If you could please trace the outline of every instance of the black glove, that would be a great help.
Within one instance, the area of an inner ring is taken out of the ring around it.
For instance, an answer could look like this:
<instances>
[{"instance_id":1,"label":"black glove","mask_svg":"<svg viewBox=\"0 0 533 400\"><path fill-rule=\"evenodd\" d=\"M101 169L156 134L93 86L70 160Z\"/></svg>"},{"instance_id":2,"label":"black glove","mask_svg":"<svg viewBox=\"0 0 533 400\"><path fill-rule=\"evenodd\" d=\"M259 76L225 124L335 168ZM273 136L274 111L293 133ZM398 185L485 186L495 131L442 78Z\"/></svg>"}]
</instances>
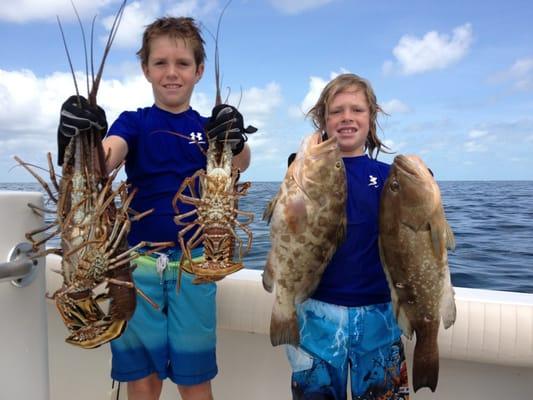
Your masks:
<instances>
[{"instance_id":1,"label":"black glove","mask_svg":"<svg viewBox=\"0 0 533 400\"><path fill-rule=\"evenodd\" d=\"M231 146L232 152L234 155L239 154L243 150L245 141L247 141L247 137L246 134L250 134L256 132L257 128L250 126L244 128L243 116L235 107L225 104L221 104L214 107L210 118L205 125L205 131L210 141L214 139L222 143L228 142Z\"/></svg>"},{"instance_id":2,"label":"black glove","mask_svg":"<svg viewBox=\"0 0 533 400\"><path fill-rule=\"evenodd\" d=\"M84 97L75 95L68 98L63 104L61 108L57 139L58 141L58 165L63 165L65 150L69 143L71 138L80 134L95 132L98 140L102 140L107 132L107 122L105 112L99 105L95 108L89 105L88 101Z\"/></svg>"},{"instance_id":3,"label":"black glove","mask_svg":"<svg viewBox=\"0 0 533 400\"><path fill-rule=\"evenodd\" d=\"M289 167L295 159L296 157L296 153L291 153L288 158L287 162L288 164L287 166Z\"/></svg>"}]
</instances>

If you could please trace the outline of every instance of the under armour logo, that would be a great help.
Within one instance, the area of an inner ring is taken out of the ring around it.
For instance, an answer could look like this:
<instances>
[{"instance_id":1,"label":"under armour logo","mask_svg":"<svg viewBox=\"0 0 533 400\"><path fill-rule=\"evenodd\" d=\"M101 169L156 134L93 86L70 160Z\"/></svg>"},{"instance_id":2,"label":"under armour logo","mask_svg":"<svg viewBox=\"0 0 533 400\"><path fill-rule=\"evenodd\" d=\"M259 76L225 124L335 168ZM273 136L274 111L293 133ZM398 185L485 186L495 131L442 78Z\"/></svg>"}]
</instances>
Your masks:
<instances>
[{"instance_id":1,"label":"under armour logo","mask_svg":"<svg viewBox=\"0 0 533 400\"><path fill-rule=\"evenodd\" d=\"M369 176L369 182L368 186L372 186L377 188L378 187L377 178L377 177L370 175Z\"/></svg>"},{"instance_id":2,"label":"under armour logo","mask_svg":"<svg viewBox=\"0 0 533 400\"><path fill-rule=\"evenodd\" d=\"M191 132L190 135L191 140L190 140L189 144L194 143L204 143L203 138L203 134L200 132Z\"/></svg>"}]
</instances>

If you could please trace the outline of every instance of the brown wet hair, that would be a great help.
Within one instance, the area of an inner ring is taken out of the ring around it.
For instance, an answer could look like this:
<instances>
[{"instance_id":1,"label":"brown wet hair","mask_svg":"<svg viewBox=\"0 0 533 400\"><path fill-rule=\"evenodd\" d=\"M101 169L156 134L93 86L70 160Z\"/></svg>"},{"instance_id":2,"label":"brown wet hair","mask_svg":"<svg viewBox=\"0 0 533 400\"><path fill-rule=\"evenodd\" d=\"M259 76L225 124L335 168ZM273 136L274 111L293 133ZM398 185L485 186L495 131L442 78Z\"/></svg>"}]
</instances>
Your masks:
<instances>
[{"instance_id":1,"label":"brown wet hair","mask_svg":"<svg viewBox=\"0 0 533 400\"><path fill-rule=\"evenodd\" d=\"M315 105L311 108L307 114L311 119L315 127L322 132L325 131L327 115L329 111L328 108L333 98L339 93L354 90L361 90L365 95L369 109L370 124L369 131L365 145L365 149L372 158L376 158L380 151L387 152L388 147L381 142L377 135L377 126L378 128L377 116L379 112L384 113L381 107L378 105L376 96L370 83L365 79L355 74L350 73L346 73L337 76L328 83L322 91L318 100ZM376 153L374 157L373 156L374 151Z\"/></svg>"},{"instance_id":2,"label":"brown wet hair","mask_svg":"<svg viewBox=\"0 0 533 400\"><path fill-rule=\"evenodd\" d=\"M187 17L163 17L157 19L145 28L143 35L141 48L136 53L143 65L147 65L150 53L150 44L153 39L163 36L167 36L173 39L183 39L187 45L191 45L197 67L205 62L206 55L204 47L205 43L201 35L201 30L193 18Z\"/></svg>"}]
</instances>

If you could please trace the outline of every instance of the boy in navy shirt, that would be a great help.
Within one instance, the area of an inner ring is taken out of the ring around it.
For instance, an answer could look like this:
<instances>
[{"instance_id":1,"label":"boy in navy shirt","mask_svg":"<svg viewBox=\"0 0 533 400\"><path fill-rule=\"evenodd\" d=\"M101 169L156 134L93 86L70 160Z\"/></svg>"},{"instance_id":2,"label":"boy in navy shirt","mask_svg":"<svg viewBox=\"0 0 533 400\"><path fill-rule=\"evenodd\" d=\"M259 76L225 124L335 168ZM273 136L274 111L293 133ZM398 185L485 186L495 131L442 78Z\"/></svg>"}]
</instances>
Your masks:
<instances>
[{"instance_id":1,"label":"boy in navy shirt","mask_svg":"<svg viewBox=\"0 0 533 400\"><path fill-rule=\"evenodd\" d=\"M392 311L389 288L379 259L378 240L378 216L381 190L388 175L390 166L375 159L383 145L377 136L376 127L377 112L381 111L370 83L354 74L342 74L327 84L316 103L309 113L315 126L326 137L336 136L346 170L347 188L347 226L346 239L336 252L326 269L316 290L310 299L297 306L301 342L299 347L287 346L287 354L293 371L292 378L293 399L346 399L348 373L350 373L352 399L409 399L409 393L403 345L400 339L401 333Z\"/></svg>"},{"instance_id":2,"label":"boy in navy shirt","mask_svg":"<svg viewBox=\"0 0 533 400\"><path fill-rule=\"evenodd\" d=\"M250 163L250 153L245 134L256 130L252 126L244 129L242 116L233 106L221 105L214 108L211 118L205 118L189 106L194 86L203 76L205 57L204 42L194 19L165 17L156 20L145 29L141 50L137 52L145 76L152 86L155 104L149 107L123 112L112 125L102 143L108 158L106 162L107 173L124 161L128 182L138 191L130 207L139 213L154 208L151 214L132 224L128 239L129 246L133 246L142 241L156 242L177 241L179 230L183 227L174 223L173 198L184 179L193 175L199 169L205 169L206 159L198 144L206 148L207 144L205 133L220 140L229 140L234 154L233 165L240 171L244 171ZM192 285L193 276L184 271L179 293L175 289L181 252L179 246L167 251L168 266L162 270L157 268L157 255L141 256L135 260L137 266L133 274L135 285L160 306L158 311L138 296L136 309L123 335L111 342L112 355L112 379L128 382L128 399L159 399L163 380L168 377L177 385L182 399L207 400L213 399L210 382L217 372L215 353L216 309L215 303L216 287L214 283ZM84 129L95 128L104 134L107 126L104 110L91 108L83 98L81 108L75 95L63 104L58 135L60 164L64 148L70 138ZM191 205L178 203L180 213L192 210ZM193 257L200 257L204 251L201 247L192 251Z\"/></svg>"}]
</instances>

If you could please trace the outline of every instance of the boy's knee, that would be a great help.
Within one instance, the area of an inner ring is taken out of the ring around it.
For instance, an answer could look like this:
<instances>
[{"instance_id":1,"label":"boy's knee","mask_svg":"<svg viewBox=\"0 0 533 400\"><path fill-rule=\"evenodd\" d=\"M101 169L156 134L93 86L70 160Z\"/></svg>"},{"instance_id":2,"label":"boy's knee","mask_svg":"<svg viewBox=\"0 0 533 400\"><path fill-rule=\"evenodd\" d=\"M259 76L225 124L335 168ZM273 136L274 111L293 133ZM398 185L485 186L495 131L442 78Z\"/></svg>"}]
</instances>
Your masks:
<instances>
[{"instance_id":1,"label":"boy's knee","mask_svg":"<svg viewBox=\"0 0 533 400\"><path fill-rule=\"evenodd\" d=\"M183 400L213 400L212 392L211 387L211 382L207 381L196 385L178 385L178 389L181 396Z\"/></svg>"},{"instance_id":2,"label":"boy's knee","mask_svg":"<svg viewBox=\"0 0 533 400\"><path fill-rule=\"evenodd\" d=\"M128 399L132 400L141 399L158 399L160 395L162 387L162 381L158 378L157 374L152 374L144 378L137 380L128 382L127 387Z\"/></svg>"}]
</instances>

